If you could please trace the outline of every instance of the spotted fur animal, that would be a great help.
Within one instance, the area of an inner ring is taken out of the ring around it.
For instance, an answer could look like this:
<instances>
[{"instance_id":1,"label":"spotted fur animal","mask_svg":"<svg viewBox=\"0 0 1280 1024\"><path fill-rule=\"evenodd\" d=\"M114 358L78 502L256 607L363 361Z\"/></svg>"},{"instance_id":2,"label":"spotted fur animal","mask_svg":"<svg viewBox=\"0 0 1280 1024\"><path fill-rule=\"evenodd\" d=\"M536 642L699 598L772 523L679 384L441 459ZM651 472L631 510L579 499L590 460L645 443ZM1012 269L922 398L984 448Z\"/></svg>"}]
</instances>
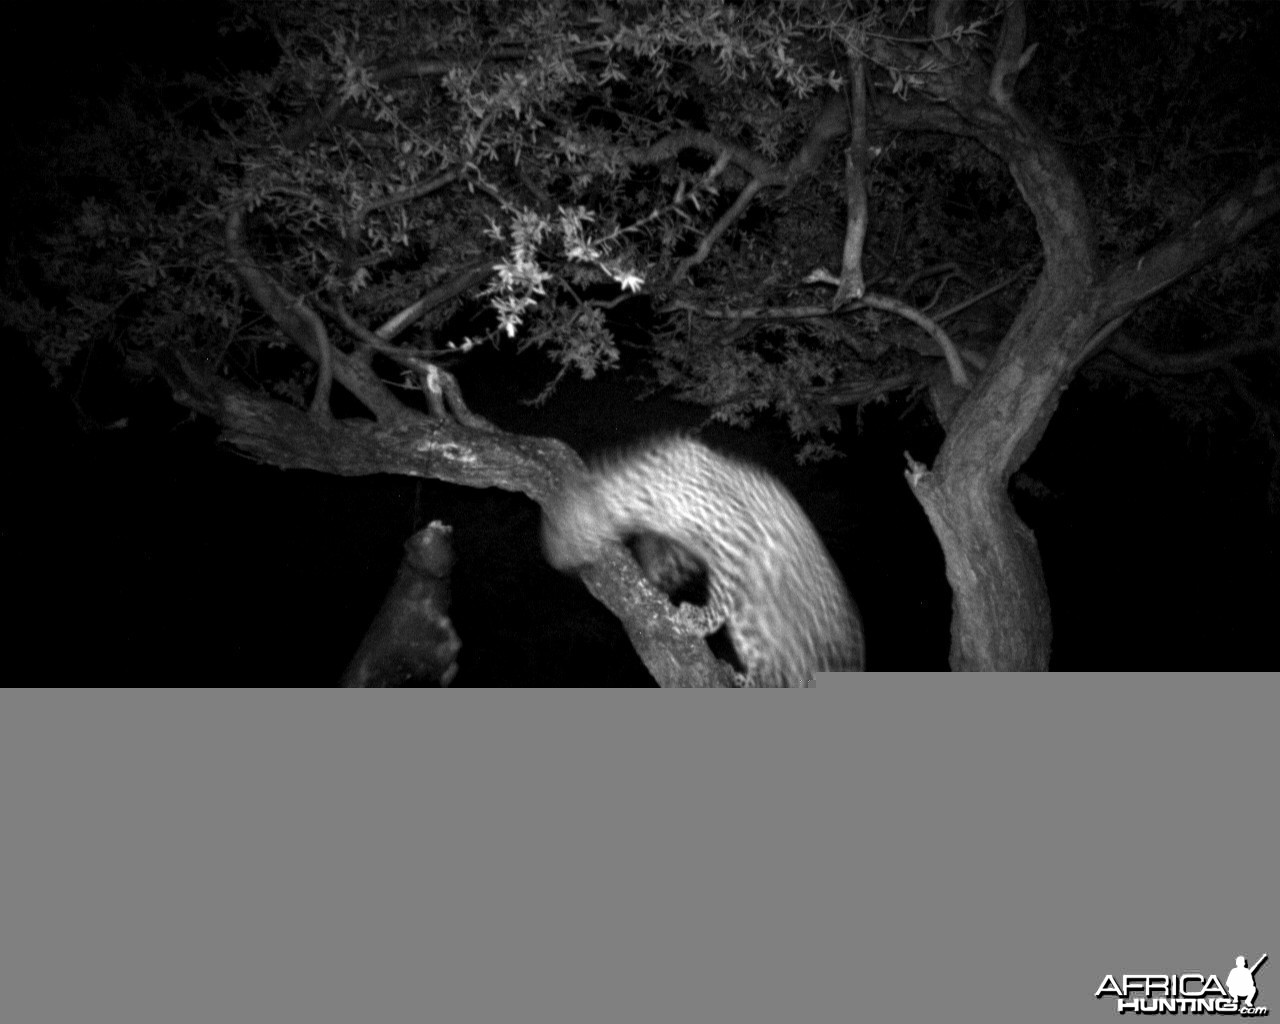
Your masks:
<instances>
[{"instance_id":1,"label":"spotted fur animal","mask_svg":"<svg viewBox=\"0 0 1280 1024\"><path fill-rule=\"evenodd\" d=\"M706 567L706 607L681 606L681 621L706 636L724 625L751 686L804 686L820 670L861 670L865 648L860 618L839 573L810 522L791 494L768 473L716 452L695 440L677 437L658 440L623 457L594 468L568 484L544 512L541 540L549 563L562 570L574 570L597 561L610 543L633 541L633 550L654 583L671 592L671 582L684 580L695 567Z\"/></svg>"}]
</instances>

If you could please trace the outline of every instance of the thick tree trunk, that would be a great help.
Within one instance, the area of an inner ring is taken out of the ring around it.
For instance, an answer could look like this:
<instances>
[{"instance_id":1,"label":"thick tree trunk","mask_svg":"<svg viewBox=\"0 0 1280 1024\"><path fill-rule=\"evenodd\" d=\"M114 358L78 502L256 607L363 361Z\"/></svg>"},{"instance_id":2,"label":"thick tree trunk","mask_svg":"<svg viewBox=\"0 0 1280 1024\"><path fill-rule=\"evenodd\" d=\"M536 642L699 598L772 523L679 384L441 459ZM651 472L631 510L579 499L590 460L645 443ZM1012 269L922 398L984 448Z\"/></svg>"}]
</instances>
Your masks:
<instances>
[{"instance_id":1,"label":"thick tree trunk","mask_svg":"<svg viewBox=\"0 0 1280 1024\"><path fill-rule=\"evenodd\" d=\"M932 471L913 465L908 478L942 545L953 595L952 668L959 670L1042 670L1048 667L1052 629L1047 592L1036 540L1015 513L1008 496L1008 480L1034 450L1073 375L1136 306L1219 253L1234 240L1280 212L1280 165L1266 168L1219 201L1178 234L1104 275L1094 247L1093 230L1082 190L1056 145L1011 99L1014 80L1034 51L1023 50L1024 14L1019 0L1008 6L993 67L958 66L948 73L922 77L919 84L933 93L934 103L888 105L881 114L885 123L914 130L938 130L972 137L1004 159L1036 221L1045 256L1039 280L976 386L957 409ZM948 19L960 16L959 5L934 5L935 29L953 28Z\"/></svg>"},{"instance_id":2,"label":"thick tree trunk","mask_svg":"<svg viewBox=\"0 0 1280 1024\"><path fill-rule=\"evenodd\" d=\"M916 491L943 549L953 598L951 665L955 671L985 670L1000 666L1042 670L1048 666L1052 633L1049 601L1036 540L1015 513L1004 490L970 479L943 481L935 475L922 482Z\"/></svg>"},{"instance_id":3,"label":"thick tree trunk","mask_svg":"<svg viewBox=\"0 0 1280 1024\"><path fill-rule=\"evenodd\" d=\"M976 62L924 80L935 101L887 107L885 122L970 136L1004 159L1035 219L1046 257L1040 278L981 378L947 424L947 437L931 471L914 466L908 477L942 545L953 595L952 668L958 670L1044 670L1048 666L1052 629L1047 591L1035 538L1016 515L1008 496L1008 481L1038 443L1076 364L1075 358L1096 332L1098 312L1090 290L1100 275L1088 210L1081 189L1054 142L1011 99L1015 75L1031 54L1023 51L1023 10L1017 1L1008 8L994 64L987 68ZM938 3L932 23L936 28L960 10Z\"/></svg>"},{"instance_id":4,"label":"thick tree trunk","mask_svg":"<svg viewBox=\"0 0 1280 1024\"><path fill-rule=\"evenodd\" d=\"M914 466L908 478L943 548L953 599L951 664L954 670L1043 670L1048 668L1052 633L1049 599L1036 540L1029 528L1019 519L1008 496L1008 480L1037 444L1071 373L1070 356L1094 334L1095 317L1082 281L1076 285L1042 276L974 392L959 408L931 472Z\"/></svg>"}]
</instances>

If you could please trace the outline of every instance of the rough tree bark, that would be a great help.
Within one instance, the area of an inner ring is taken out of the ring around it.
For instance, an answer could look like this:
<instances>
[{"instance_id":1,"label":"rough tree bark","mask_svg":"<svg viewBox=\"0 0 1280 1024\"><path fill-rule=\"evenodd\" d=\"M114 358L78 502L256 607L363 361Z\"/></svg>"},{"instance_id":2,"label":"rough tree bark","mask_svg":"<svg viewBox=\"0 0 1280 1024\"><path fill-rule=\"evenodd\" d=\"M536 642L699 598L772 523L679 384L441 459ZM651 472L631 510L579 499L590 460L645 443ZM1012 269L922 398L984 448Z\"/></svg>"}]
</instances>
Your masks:
<instances>
[{"instance_id":1,"label":"rough tree bark","mask_svg":"<svg viewBox=\"0 0 1280 1024\"><path fill-rule=\"evenodd\" d=\"M942 546L953 597L951 665L954 670L1042 670L1048 667L1052 633L1050 604L1037 543L1029 528L1018 518L1008 495L1008 480L1033 452L1075 371L1110 338L1120 320L1141 302L1222 252L1227 245L1280 211L1280 165L1270 166L1215 205L1180 234L1104 275L1094 248L1094 235L1082 190L1056 145L1012 100L1013 81L1034 50L1024 50L1023 0L1012 0L992 66L976 63L928 74L929 52L882 44L877 56L895 66L921 69L909 81L927 99L886 104L882 114L884 125L907 130L942 131L971 137L1004 159L1036 222L1045 258L1039 279L975 388L956 408L939 454L930 470L913 463L907 477ZM960 6L935 0L931 23L944 34L955 28Z\"/></svg>"}]
</instances>

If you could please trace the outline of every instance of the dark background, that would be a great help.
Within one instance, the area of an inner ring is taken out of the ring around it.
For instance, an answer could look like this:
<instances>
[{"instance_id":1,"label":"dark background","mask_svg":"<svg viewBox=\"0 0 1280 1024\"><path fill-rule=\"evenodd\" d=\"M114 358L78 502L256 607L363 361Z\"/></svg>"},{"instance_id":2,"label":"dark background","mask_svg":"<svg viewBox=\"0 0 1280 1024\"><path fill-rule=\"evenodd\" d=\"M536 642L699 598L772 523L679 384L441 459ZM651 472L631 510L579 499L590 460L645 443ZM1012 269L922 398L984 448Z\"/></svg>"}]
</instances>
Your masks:
<instances>
[{"instance_id":1,"label":"dark background","mask_svg":"<svg viewBox=\"0 0 1280 1024\"><path fill-rule=\"evenodd\" d=\"M537 546L538 509L523 496L387 477L345 479L258 466L215 442L215 429L187 417L161 389L115 395L129 422L117 429L83 433L71 403L51 392L36 361L13 336L3 338L3 406L10 458L0 534L16 666L10 681L29 684L314 685L336 681L393 578L405 538L433 518L455 528L454 620L464 643L456 686L650 684L617 622L574 581L544 564ZM1280 604L1277 509L1267 501L1272 454L1237 427L1177 422L1156 401L1077 380L1065 395L1046 436L1011 488L1020 511L1040 541L1055 620L1054 669L1266 669L1275 667L1274 639ZM784 426L765 420L747 432L709 426L704 439L767 466L794 490L836 558L864 615L870 670L947 669L950 597L936 540L904 481L904 452L927 463L942 437L924 409L891 402L846 418L841 460L798 468ZM637 384L618 372L591 383L567 382L545 407L524 406L553 372L537 355L483 353L459 372L471 406L508 430L559 436L585 454L609 450L656 431L701 428L704 411L661 399L636 401ZM33 132L69 97L107 91L127 60L193 66L208 59L203 9L139 6L122 15L93 12L63 23L68 7L30 12L32 53L60 69L38 98L8 106L9 130ZM8 68L10 92L20 92L39 61ZM110 399L94 413L110 423Z\"/></svg>"},{"instance_id":2,"label":"dark background","mask_svg":"<svg viewBox=\"0 0 1280 1024\"><path fill-rule=\"evenodd\" d=\"M312 685L338 679L394 575L406 536L435 518L455 529L454 620L464 644L456 685L650 684L617 621L574 580L549 569L537 548L538 509L521 495L382 476L351 479L259 466L215 442L214 427L188 419L156 390L151 415L135 415L126 428L86 436L78 433L69 407L47 392L35 361L7 345L4 405L11 455L3 524L4 572L15 600L13 637L36 674L23 682ZM1224 436L1192 439L1160 411L1074 386L1026 470L1039 484L1036 497L1014 496L1040 541L1055 619L1054 669L1265 669L1275 667L1274 638L1278 618L1276 534L1258 454ZM796 467L783 429L770 423L748 433L713 427L703 437L764 464L792 487L825 539L864 614L871 670L947 669L950 598L937 541L905 484L903 450L927 460L936 432L884 405L845 433L846 458L814 467ZM554 401L537 411L493 401L496 420L509 429L558 435L582 451L604 450L657 429L697 425L700 410L663 401L636 402L621 378L566 386ZM510 364L513 391L528 382L516 357L497 356Z\"/></svg>"}]
</instances>

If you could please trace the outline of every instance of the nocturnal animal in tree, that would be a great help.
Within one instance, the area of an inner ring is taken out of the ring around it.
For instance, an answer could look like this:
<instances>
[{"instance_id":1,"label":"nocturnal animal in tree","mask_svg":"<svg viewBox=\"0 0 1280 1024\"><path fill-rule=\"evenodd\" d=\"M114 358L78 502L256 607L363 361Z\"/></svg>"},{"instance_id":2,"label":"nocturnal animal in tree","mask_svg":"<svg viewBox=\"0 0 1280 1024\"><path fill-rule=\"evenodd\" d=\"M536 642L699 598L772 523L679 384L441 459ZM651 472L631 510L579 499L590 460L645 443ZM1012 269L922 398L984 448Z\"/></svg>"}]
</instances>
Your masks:
<instances>
[{"instance_id":1,"label":"nocturnal animal in tree","mask_svg":"<svg viewBox=\"0 0 1280 1024\"><path fill-rule=\"evenodd\" d=\"M861 670L865 659L861 620L839 572L807 516L785 486L763 470L720 453L689 437L660 438L623 456L597 465L567 483L543 511L542 543L548 561L560 570L577 570L600 559L609 544L628 543L651 581L669 594L689 584L700 573L705 575L706 606L682 605L679 616L686 627L708 636L724 626L750 686L803 687L817 671Z\"/></svg>"}]
</instances>

